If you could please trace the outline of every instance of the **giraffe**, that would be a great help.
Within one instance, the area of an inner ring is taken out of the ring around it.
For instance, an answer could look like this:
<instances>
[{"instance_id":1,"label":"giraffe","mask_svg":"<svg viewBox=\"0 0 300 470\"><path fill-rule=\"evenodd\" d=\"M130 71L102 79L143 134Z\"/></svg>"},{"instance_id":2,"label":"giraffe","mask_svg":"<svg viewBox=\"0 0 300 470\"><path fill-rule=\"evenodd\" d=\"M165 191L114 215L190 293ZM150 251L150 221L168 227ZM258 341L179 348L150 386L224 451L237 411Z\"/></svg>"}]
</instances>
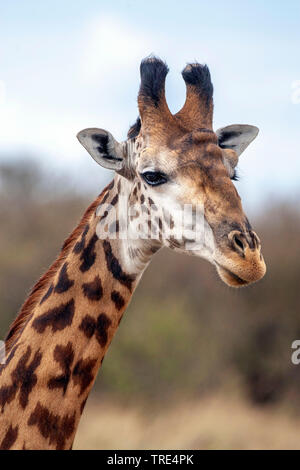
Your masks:
<instances>
[{"instance_id":1,"label":"giraffe","mask_svg":"<svg viewBox=\"0 0 300 470\"><path fill-rule=\"evenodd\" d=\"M213 109L213 88L208 67L199 63L187 64L182 73L186 86L186 100L181 110L173 115L168 108L165 96L165 81L169 67L156 56L142 60L140 68L141 81L138 96L139 117L129 131L127 140L119 144L108 131L95 128L81 130L77 138L98 164L115 171L114 179L88 208L80 222L65 242L57 259L35 285L12 325L6 338L6 362L0 368L0 449L71 449L78 424L90 391L109 345L133 293L152 256L164 245L179 252L201 257L214 264L221 279L230 286L238 287L247 285L262 278L266 270L259 240L243 211L240 198L232 181L236 177L235 170L239 156L256 136L259 129L248 125L231 125L214 132L212 127ZM197 237L189 222L183 237L179 232L166 230L166 226L178 229L180 224L180 206L192 206L192 220L201 220L201 238ZM139 226L151 228L150 236L136 236Z\"/></svg>"}]
</instances>

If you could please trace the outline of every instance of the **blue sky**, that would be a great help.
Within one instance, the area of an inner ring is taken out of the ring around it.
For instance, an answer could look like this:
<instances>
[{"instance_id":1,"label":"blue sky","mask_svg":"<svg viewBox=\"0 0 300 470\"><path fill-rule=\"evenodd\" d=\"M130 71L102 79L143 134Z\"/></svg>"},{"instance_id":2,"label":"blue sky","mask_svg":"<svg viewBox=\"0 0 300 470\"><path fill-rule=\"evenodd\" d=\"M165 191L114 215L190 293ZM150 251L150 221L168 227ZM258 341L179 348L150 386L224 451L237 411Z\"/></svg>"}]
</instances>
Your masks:
<instances>
[{"instance_id":1,"label":"blue sky","mask_svg":"<svg viewBox=\"0 0 300 470\"><path fill-rule=\"evenodd\" d=\"M186 62L197 60L209 64L215 90L214 129L233 123L245 123L257 125L260 129L260 135L241 157L239 168L241 179L237 186L246 207L254 209L269 199L299 195L300 170L299 130L300 126L300 66L299 58L300 42L300 1L191 1L177 2L166 0L148 2L132 0L124 1L58 0L30 1L14 0L0 3L0 158L11 158L19 153L36 156L50 172L68 172L71 181L84 187L100 190L109 177L108 173L96 165L76 140L76 133L84 127L101 127L110 130L118 140L124 139L129 125L135 120L137 113L136 97L139 84L139 62L152 52L166 60L171 70L167 79L167 97L171 110L177 111L184 102L185 88L180 73Z\"/></svg>"}]
</instances>

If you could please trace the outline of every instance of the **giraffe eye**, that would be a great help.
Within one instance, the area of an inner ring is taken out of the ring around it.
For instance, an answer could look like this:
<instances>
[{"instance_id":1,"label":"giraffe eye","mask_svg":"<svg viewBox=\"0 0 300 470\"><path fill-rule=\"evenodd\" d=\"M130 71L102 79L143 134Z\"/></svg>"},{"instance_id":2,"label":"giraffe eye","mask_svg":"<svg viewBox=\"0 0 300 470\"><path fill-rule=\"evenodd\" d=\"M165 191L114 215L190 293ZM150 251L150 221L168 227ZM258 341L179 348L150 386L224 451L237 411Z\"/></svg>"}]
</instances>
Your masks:
<instances>
[{"instance_id":1,"label":"giraffe eye","mask_svg":"<svg viewBox=\"0 0 300 470\"><path fill-rule=\"evenodd\" d=\"M160 172L154 171L145 171L147 172L141 174L142 178L144 179L146 183L152 186L157 186L166 183L168 178L167 177L166 175Z\"/></svg>"}]
</instances>

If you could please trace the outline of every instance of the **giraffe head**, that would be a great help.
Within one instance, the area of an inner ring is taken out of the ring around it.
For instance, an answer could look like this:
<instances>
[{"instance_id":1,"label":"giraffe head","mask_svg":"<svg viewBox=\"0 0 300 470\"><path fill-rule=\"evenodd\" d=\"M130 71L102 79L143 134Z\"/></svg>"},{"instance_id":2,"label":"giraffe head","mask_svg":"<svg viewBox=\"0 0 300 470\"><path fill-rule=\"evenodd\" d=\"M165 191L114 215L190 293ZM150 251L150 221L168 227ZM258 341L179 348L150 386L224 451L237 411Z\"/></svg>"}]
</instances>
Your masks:
<instances>
[{"instance_id":1,"label":"giraffe head","mask_svg":"<svg viewBox=\"0 0 300 470\"><path fill-rule=\"evenodd\" d=\"M242 208L241 200L233 183L237 163L240 155L258 134L258 128L248 125L231 125L214 132L212 128L213 110L213 88L208 67L196 63L187 65L182 73L187 89L185 105L175 116L169 110L165 96L165 79L169 68L159 59L150 57L141 62L141 83L138 96L139 118L128 134L128 140L119 144L109 132L99 129L85 129L78 134L79 140L96 161L105 168L113 169L128 181L128 204L138 203L146 209L137 213L136 222L140 227L143 215L151 216L151 228L157 228L158 237L156 241L173 249L202 257L214 264L222 280L230 286L242 286L258 280L264 276L266 269L261 252L261 245Z\"/></svg>"}]
</instances>

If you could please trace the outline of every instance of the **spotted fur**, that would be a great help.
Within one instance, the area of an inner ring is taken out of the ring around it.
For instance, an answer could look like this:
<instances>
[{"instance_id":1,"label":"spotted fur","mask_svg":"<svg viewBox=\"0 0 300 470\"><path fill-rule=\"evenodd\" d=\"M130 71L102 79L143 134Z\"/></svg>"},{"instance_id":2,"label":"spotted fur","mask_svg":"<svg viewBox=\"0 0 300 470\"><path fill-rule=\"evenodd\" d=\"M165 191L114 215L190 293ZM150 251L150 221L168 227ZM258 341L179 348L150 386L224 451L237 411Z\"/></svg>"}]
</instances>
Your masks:
<instances>
[{"instance_id":1,"label":"spotted fur","mask_svg":"<svg viewBox=\"0 0 300 470\"><path fill-rule=\"evenodd\" d=\"M73 371L72 377L75 385L79 385L80 389L79 396L83 394L93 381L95 377L93 371L95 366L97 362L97 359L93 359L87 358L89 359L80 359L76 364Z\"/></svg>"},{"instance_id":2,"label":"spotted fur","mask_svg":"<svg viewBox=\"0 0 300 470\"><path fill-rule=\"evenodd\" d=\"M63 293L70 289L74 284L74 280L70 280L68 276L67 267L68 269L68 265L67 261L62 267L60 271L58 281L53 291L59 294Z\"/></svg>"},{"instance_id":3,"label":"spotted fur","mask_svg":"<svg viewBox=\"0 0 300 470\"><path fill-rule=\"evenodd\" d=\"M18 436L18 426L14 427L11 425L10 425L1 443L0 444L0 450L7 450L11 449L11 448L15 442Z\"/></svg>"},{"instance_id":4,"label":"spotted fur","mask_svg":"<svg viewBox=\"0 0 300 470\"><path fill-rule=\"evenodd\" d=\"M40 366L42 355L39 350L34 353L31 362L30 359L32 352L31 347L28 345L26 352L19 360L16 366L11 373L11 382L9 385L5 385L0 388L0 405L3 413L5 406L9 404L16 396L19 392L19 402L22 409L25 409L28 404L29 396L37 382L37 378L36 369Z\"/></svg>"},{"instance_id":5,"label":"spotted fur","mask_svg":"<svg viewBox=\"0 0 300 470\"><path fill-rule=\"evenodd\" d=\"M125 303L125 301L123 297L119 292L114 290L111 294L111 298L115 305L118 310L120 310L124 307Z\"/></svg>"},{"instance_id":6,"label":"spotted fur","mask_svg":"<svg viewBox=\"0 0 300 470\"><path fill-rule=\"evenodd\" d=\"M56 345L53 356L54 360L58 363L62 371L60 375L50 378L47 384L49 389L62 389L63 395L65 395L70 380L71 374L71 367L73 363L75 354L73 348L71 341L66 346L60 345Z\"/></svg>"},{"instance_id":7,"label":"spotted fur","mask_svg":"<svg viewBox=\"0 0 300 470\"><path fill-rule=\"evenodd\" d=\"M54 444L56 450L61 450L65 448L65 443L73 434L75 426L75 413L71 414L54 414L45 406L38 402L28 421L28 426L36 426L41 434L50 444Z\"/></svg>"},{"instance_id":8,"label":"spotted fur","mask_svg":"<svg viewBox=\"0 0 300 470\"><path fill-rule=\"evenodd\" d=\"M94 264L96 259L96 255L95 246L98 240L98 238L96 234L94 234L91 238L87 245L84 249L80 258L82 262L81 266L80 264L80 269L83 273L84 272L88 271Z\"/></svg>"},{"instance_id":9,"label":"spotted fur","mask_svg":"<svg viewBox=\"0 0 300 470\"><path fill-rule=\"evenodd\" d=\"M114 254L113 254L111 245L108 240L104 240L103 245L105 256L107 266L108 270L112 273L113 277L130 290L132 289L132 284L135 279L135 275L130 275L124 272L118 260Z\"/></svg>"},{"instance_id":10,"label":"spotted fur","mask_svg":"<svg viewBox=\"0 0 300 470\"><path fill-rule=\"evenodd\" d=\"M44 333L46 328L50 327L54 333L59 330L62 330L68 326L70 326L75 312L75 306L74 299L72 299L66 303L62 303L57 307L50 309L35 319L32 324L33 328L40 334Z\"/></svg>"},{"instance_id":11,"label":"spotted fur","mask_svg":"<svg viewBox=\"0 0 300 470\"><path fill-rule=\"evenodd\" d=\"M93 281L87 283L83 283L82 288L84 294L89 300L94 301L98 301L102 298L103 294L103 290L101 280L100 278L97 274L93 280Z\"/></svg>"}]
</instances>

